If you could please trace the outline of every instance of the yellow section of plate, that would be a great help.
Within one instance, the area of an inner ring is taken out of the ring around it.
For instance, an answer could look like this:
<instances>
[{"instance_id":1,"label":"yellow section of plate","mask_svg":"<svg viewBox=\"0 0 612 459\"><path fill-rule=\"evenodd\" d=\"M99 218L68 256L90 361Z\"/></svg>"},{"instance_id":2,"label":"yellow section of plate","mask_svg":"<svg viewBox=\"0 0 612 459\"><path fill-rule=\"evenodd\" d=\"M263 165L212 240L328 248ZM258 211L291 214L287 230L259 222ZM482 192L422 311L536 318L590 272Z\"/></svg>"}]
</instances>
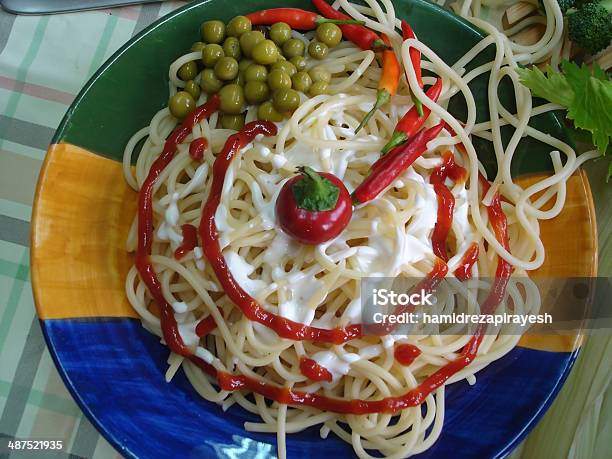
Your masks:
<instances>
[{"instance_id":1,"label":"yellow section of plate","mask_svg":"<svg viewBox=\"0 0 612 459\"><path fill-rule=\"evenodd\" d=\"M121 162L110 160L70 144L56 144L49 147L37 186L33 211L31 241L31 272L34 297L39 317L45 319L96 317L138 317L127 301L124 291L125 278L132 263L131 257L125 250L127 234L137 207L137 194L124 182Z\"/></svg>"},{"instance_id":2,"label":"yellow section of plate","mask_svg":"<svg viewBox=\"0 0 612 459\"><path fill-rule=\"evenodd\" d=\"M37 189L32 224L31 264L34 295L40 319L100 317L138 317L124 296L125 277L134 259L125 251L125 241L136 210L137 194L124 182L121 164L70 144L57 144L50 147L42 170ZM567 202L561 214L553 220L541 222L541 234L547 251L545 264L531 275L545 277L588 277L596 275L597 243L595 216L591 193L586 175L580 171L570 178L567 184ZM580 345L580 336L524 336L518 344L525 347L556 352L573 350ZM517 182L526 187L543 176L525 177Z\"/></svg>"}]
</instances>

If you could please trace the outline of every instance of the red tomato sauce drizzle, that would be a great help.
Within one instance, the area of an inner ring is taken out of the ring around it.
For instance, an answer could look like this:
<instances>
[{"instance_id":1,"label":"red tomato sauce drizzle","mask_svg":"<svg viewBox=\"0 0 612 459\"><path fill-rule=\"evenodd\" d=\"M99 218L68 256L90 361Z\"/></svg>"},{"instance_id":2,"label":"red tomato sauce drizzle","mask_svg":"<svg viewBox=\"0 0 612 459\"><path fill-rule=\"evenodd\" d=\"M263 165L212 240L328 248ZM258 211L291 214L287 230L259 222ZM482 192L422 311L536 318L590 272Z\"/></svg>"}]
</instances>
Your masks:
<instances>
[{"instance_id":1,"label":"red tomato sauce drizzle","mask_svg":"<svg viewBox=\"0 0 612 459\"><path fill-rule=\"evenodd\" d=\"M408 366L414 362L414 361L421 353L420 349L416 346L411 344L400 344L395 347L394 352L394 357L400 364L404 366Z\"/></svg>"},{"instance_id":2,"label":"red tomato sauce drizzle","mask_svg":"<svg viewBox=\"0 0 612 459\"><path fill-rule=\"evenodd\" d=\"M183 240L180 246L175 250L174 255L175 259L180 260L184 256L190 251L194 249L197 245L198 240L197 237L198 235L196 227L190 224L185 224L181 226L182 236Z\"/></svg>"},{"instance_id":3,"label":"red tomato sauce drizzle","mask_svg":"<svg viewBox=\"0 0 612 459\"><path fill-rule=\"evenodd\" d=\"M333 378L331 372L327 369L319 364L314 360L306 357L302 357L299 364L300 370L302 374L311 380L316 381L324 381L331 382Z\"/></svg>"},{"instance_id":4,"label":"red tomato sauce drizzle","mask_svg":"<svg viewBox=\"0 0 612 459\"><path fill-rule=\"evenodd\" d=\"M137 268L141 277L147 286L154 300L160 307L163 336L170 349L177 354L183 355L212 377L216 378L222 390L249 390L281 404L310 406L322 410L346 414L393 413L422 404L427 396L446 382L449 378L472 362L476 356L486 325L479 326L475 333L456 358L425 379L420 385L404 394L372 401L359 399L347 400L330 397L316 393L308 393L279 386L244 375L235 375L218 370L198 357L183 343L171 307L165 299L158 279L150 260L151 247L153 238L152 191L156 179L173 157L180 142L184 141L194 124L218 109L219 99L214 95L208 102L194 111L169 137L160 156L153 164L139 194ZM258 134L273 135L277 132L274 124L265 122L254 122L246 125L242 131L229 137L221 153L217 156L213 168L213 182L209 196L204 206L199 230L205 253L226 293L248 318L274 329L282 337L339 344L361 336L361 325L355 324L343 329L330 330L307 326L283 318L265 310L241 288L230 273L219 246L214 216L219 203L226 171L235 153L253 139ZM491 314L504 297L512 266L499 256L494 285L480 310L484 314ZM507 221L497 193L488 209L489 219L497 239L508 250ZM196 328L197 336L204 336L212 331L216 325L213 318L209 316L200 322ZM446 265L439 262L433 270L440 273L439 265Z\"/></svg>"},{"instance_id":5,"label":"red tomato sauce drizzle","mask_svg":"<svg viewBox=\"0 0 612 459\"><path fill-rule=\"evenodd\" d=\"M201 161L203 159L203 155L204 151L208 145L208 140L204 137L195 139L190 143L189 148L189 154L192 159L197 161Z\"/></svg>"},{"instance_id":6,"label":"red tomato sauce drizzle","mask_svg":"<svg viewBox=\"0 0 612 459\"><path fill-rule=\"evenodd\" d=\"M478 244L474 241L466 251L463 256L458 266L454 272L455 277L461 281L469 280L472 276L472 269L474 265L478 259L479 253L479 248Z\"/></svg>"},{"instance_id":7,"label":"red tomato sauce drizzle","mask_svg":"<svg viewBox=\"0 0 612 459\"><path fill-rule=\"evenodd\" d=\"M191 350L185 345L179 333L178 328L171 305L165 300L159 280L150 260L151 250L153 239L153 187L159 175L174 157L179 144L184 141L191 132L193 126L219 109L220 100L218 96L213 96L204 104L196 109L170 134L159 157L153 162L148 175L144 181L138 195L138 243L136 254L135 264L141 278L147 287L151 295L160 308L160 318L162 331L164 339L172 351L183 356L188 356L192 354Z\"/></svg>"},{"instance_id":8,"label":"red tomato sauce drizzle","mask_svg":"<svg viewBox=\"0 0 612 459\"><path fill-rule=\"evenodd\" d=\"M467 176L467 171L462 167L455 163L453 153L449 151L444 154L442 164L435 168L430 177L430 183L433 184L437 199L438 206L436 223L432 235L432 245L434 254L447 263L449 258L447 252L446 243L452 224L455 201L454 196L444 183L447 178L451 179L457 183L464 182Z\"/></svg>"}]
</instances>

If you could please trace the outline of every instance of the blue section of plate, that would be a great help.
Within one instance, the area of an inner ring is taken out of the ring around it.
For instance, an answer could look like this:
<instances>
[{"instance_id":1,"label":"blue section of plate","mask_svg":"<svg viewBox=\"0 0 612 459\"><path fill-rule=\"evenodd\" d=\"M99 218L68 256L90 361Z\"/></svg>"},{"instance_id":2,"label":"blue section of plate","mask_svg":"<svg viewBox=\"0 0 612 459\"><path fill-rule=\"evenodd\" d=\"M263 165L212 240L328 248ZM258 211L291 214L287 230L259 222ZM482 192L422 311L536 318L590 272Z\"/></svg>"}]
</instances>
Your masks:
<instances>
[{"instance_id":1,"label":"blue section of plate","mask_svg":"<svg viewBox=\"0 0 612 459\"><path fill-rule=\"evenodd\" d=\"M196 458L266 458L276 456L275 435L244 432L244 421L257 421L257 417L236 406L225 412L217 405L202 399L180 370L170 384L164 380L168 350L135 319L120 318L116 319L60 319L41 322L52 355L67 386L88 417L113 445L126 457L150 458L167 457ZM553 353L516 347L504 358L493 363L478 373L475 387L461 381L446 388L444 426L441 436L432 448L417 457L422 458L466 458L503 457L522 439L543 413L559 390L577 353ZM353 457L352 448L332 435L322 442L316 427L303 432L289 435L287 443L288 457Z\"/></svg>"}]
</instances>

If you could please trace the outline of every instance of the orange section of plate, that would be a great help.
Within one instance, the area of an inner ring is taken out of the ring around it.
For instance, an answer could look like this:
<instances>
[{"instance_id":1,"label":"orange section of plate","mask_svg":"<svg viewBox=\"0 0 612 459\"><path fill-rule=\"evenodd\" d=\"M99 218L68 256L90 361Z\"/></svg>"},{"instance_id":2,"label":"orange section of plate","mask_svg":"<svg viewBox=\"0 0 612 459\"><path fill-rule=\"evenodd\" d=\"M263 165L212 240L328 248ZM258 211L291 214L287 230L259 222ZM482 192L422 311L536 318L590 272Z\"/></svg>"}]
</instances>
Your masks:
<instances>
[{"instance_id":1,"label":"orange section of plate","mask_svg":"<svg viewBox=\"0 0 612 459\"><path fill-rule=\"evenodd\" d=\"M39 317L43 319L102 317L137 317L124 295L125 278L133 262L132 256L125 251L125 241L136 210L137 194L124 182L121 164L70 144L59 144L50 146L39 181L32 223L32 270L33 286ZM562 212L556 219L541 222L541 234L547 251L545 264L531 275L545 277L596 276L597 246L595 215L588 179L582 171L571 176L567 184L567 202ZM521 346L554 352L569 351L580 345L579 337L557 336L525 336L518 342ZM543 177L525 177L518 181L523 187Z\"/></svg>"},{"instance_id":2,"label":"orange section of plate","mask_svg":"<svg viewBox=\"0 0 612 459\"><path fill-rule=\"evenodd\" d=\"M125 250L127 234L137 207L137 194L124 182L121 162L107 159L70 144L57 144L50 147L47 153L37 188L32 219L31 250L32 282L39 318L44 319L95 317L138 317L125 298L124 288L126 275L132 263L131 257Z\"/></svg>"}]
</instances>

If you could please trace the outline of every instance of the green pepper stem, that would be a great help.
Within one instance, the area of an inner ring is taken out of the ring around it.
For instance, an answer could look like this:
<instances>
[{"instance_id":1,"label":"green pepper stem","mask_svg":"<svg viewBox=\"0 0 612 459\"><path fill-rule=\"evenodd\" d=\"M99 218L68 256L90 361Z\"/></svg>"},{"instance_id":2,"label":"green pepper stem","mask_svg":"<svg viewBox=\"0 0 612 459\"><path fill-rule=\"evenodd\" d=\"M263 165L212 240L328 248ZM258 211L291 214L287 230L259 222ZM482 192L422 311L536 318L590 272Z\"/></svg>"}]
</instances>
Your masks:
<instances>
[{"instance_id":1,"label":"green pepper stem","mask_svg":"<svg viewBox=\"0 0 612 459\"><path fill-rule=\"evenodd\" d=\"M373 108L367 113L356 129L355 133L359 132L365 125L379 108L390 100L391 96L387 90L383 89L379 89L377 92L377 96L376 101Z\"/></svg>"},{"instance_id":2,"label":"green pepper stem","mask_svg":"<svg viewBox=\"0 0 612 459\"><path fill-rule=\"evenodd\" d=\"M373 51L378 52L390 49L392 48L381 39L379 38L372 41L370 48Z\"/></svg>"},{"instance_id":3,"label":"green pepper stem","mask_svg":"<svg viewBox=\"0 0 612 459\"><path fill-rule=\"evenodd\" d=\"M318 16L315 20L315 24L319 25L322 24L326 23L337 24L350 24L363 25L366 23L363 21L352 19L330 19L320 16Z\"/></svg>"},{"instance_id":4,"label":"green pepper stem","mask_svg":"<svg viewBox=\"0 0 612 459\"><path fill-rule=\"evenodd\" d=\"M302 209L310 211L326 211L334 208L337 202L340 190L337 186L308 166L302 166L297 169L303 175L303 179L293 185L293 193L297 206Z\"/></svg>"},{"instance_id":5,"label":"green pepper stem","mask_svg":"<svg viewBox=\"0 0 612 459\"><path fill-rule=\"evenodd\" d=\"M307 166L300 166L296 169L306 178L304 179L309 181L309 186L314 188L313 192L316 193L322 192L324 190L325 186L323 179L315 170Z\"/></svg>"},{"instance_id":6,"label":"green pepper stem","mask_svg":"<svg viewBox=\"0 0 612 459\"><path fill-rule=\"evenodd\" d=\"M422 103L416 96L412 90L413 89L409 89L410 96L414 104L418 114L420 118L424 115Z\"/></svg>"},{"instance_id":7,"label":"green pepper stem","mask_svg":"<svg viewBox=\"0 0 612 459\"><path fill-rule=\"evenodd\" d=\"M387 154L389 151L405 142L407 140L407 136L404 132L400 131L395 131L392 136L388 143L385 145L381 151L383 155Z\"/></svg>"}]
</instances>

